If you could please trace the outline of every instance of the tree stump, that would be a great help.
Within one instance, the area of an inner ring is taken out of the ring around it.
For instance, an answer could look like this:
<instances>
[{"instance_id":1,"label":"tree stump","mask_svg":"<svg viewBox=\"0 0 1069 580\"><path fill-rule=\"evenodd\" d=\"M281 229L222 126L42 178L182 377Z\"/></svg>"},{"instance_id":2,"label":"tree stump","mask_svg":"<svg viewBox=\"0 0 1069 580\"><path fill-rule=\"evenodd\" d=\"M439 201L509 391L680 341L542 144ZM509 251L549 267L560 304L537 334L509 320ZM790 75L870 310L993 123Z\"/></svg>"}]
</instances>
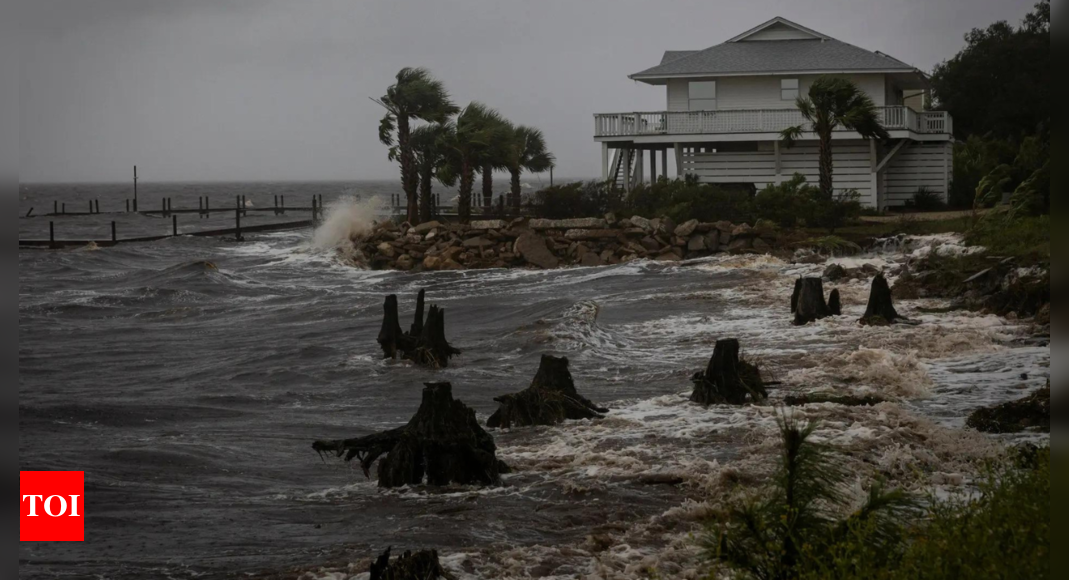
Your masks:
<instances>
[{"instance_id":1,"label":"tree stump","mask_svg":"<svg viewBox=\"0 0 1069 580\"><path fill-rule=\"evenodd\" d=\"M795 316L793 324L801 326L816 320L822 319L832 315L831 310L825 300L822 279L817 277L810 277L806 278L799 278L796 282L795 289L792 295L792 312Z\"/></svg>"},{"instance_id":2,"label":"tree stump","mask_svg":"<svg viewBox=\"0 0 1069 580\"><path fill-rule=\"evenodd\" d=\"M417 363L435 368L446 368L451 358L460 354L460 350L451 346L445 337L444 309L432 305L425 322L424 315L425 290L420 290L417 299L417 305L413 323L407 333L402 331L399 321L397 295L390 295L385 298L383 323L377 340L382 348L385 358L395 359L399 356Z\"/></svg>"},{"instance_id":3,"label":"tree stump","mask_svg":"<svg viewBox=\"0 0 1069 580\"><path fill-rule=\"evenodd\" d=\"M487 420L487 426L493 428L509 428L513 426L554 425L567 420L575 420L601 418L609 410L599 407L578 393L568 368L569 360L565 357L558 357L543 355L536 375L528 388L520 392L501 396L494 399L500 404L499 409Z\"/></svg>"},{"instance_id":4,"label":"tree stump","mask_svg":"<svg viewBox=\"0 0 1069 580\"><path fill-rule=\"evenodd\" d=\"M764 401L768 396L758 367L740 358L740 345L737 339L717 340L713 354L705 371L696 373L692 379L695 386L690 400L704 405L717 404L731 404L738 405L745 404L748 396L753 403Z\"/></svg>"},{"instance_id":5,"label":"tree stump","mask_svg":"<svg viewBox=\"0 0 1069 580\"><path fill-rule=\"evenodd\" d=\"M859 321L862 325L872 325L877 326L893 324L900 318L893 305L891 291L889 286L882 272L877 274L872 283L869 300L865 314Z\"/></svg>"},{"instance_id":6,"label":"tree stump","mask_svg":"<svg viewBox=\"0 0 1069 580\"><path fill-rule=\"evenodd\" d=\"M370 580L433 580L441 578L449 580L454 580L454 577L441 567L436 550L425 550L412 554L409 550L390 563L390 556L392 548L387 548L370 567Z\"/></svg>"},{"instance_id":7,"label":"tree stump","mask_svg":"<svg viewBox=\"0 0 1069 580\"><path fill-rule=\"evenodd\" d=\"M500 473L508 473L508 467L496 458L496 448L492 437L479 425L473 410L452 397L451 383L426 383L419 409L406 426L379 433L354 439L313 442L313 449L320 454L332 452L348 461L358 458L365 475L370 478L370 466L381 456L385 455L378 465L378 485L387 488L422 484L425 478L428 485L443 486L453 483L464 485L474 484L493 485L500 483Z\"/></svg>"},{"instance_id":8,"label":"tree stump","mask_svg":"<svg viewBox=\"0 0 1069 580\"><path fill-rule=\"evenodd\" d=\"M828 302L828 306L831 316L841 316L842 314L841 299L839 290L836 288L831 291Z\"/></svg>"}]
</instances>

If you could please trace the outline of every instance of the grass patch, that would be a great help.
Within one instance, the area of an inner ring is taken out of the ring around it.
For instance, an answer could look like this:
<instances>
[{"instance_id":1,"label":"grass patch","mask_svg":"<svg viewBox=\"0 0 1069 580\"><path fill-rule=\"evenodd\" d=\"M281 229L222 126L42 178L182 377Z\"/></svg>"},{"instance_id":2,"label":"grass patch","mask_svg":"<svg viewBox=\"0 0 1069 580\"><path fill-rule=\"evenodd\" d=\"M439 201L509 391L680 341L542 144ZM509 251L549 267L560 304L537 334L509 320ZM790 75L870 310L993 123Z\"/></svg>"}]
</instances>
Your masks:
<instances>
[{"instance_id":1,"label":"grass patch","mask_svg":"<svg viewBox=\"0 0 1069 580\"><path fill-rule=\"evenodd\" d=\"M965 237L966 243L985 247L991 255L1005 256L1017 258L1020 265L1044 265L1049 268L1050 258L1050 216L1008 218L1000 215L992 215L978 221L975 226L967 231Z\"/></svg>"},{"instance_id":2,"label":"grass patch","mask_svg":"<svg viewBox=\"0 0 1069 580\"><path fill-rule=\"evenodd\" d=\"M830 449L807 440L813 430L786 423L781 426L784 441L780 469L764 497L736 506L717 517L705 539L709 556L732 577L765 580L945 580L969 578L1020 578L1041 579L1050 577L1050 449L1034 449L984 469L974 494L967 498L940 499L932 496L923 508L903 494L872 484L867 501L843 519L828 509L843 505L842 486L849 474L835 462Z\"/></svg>"}]
</instances>

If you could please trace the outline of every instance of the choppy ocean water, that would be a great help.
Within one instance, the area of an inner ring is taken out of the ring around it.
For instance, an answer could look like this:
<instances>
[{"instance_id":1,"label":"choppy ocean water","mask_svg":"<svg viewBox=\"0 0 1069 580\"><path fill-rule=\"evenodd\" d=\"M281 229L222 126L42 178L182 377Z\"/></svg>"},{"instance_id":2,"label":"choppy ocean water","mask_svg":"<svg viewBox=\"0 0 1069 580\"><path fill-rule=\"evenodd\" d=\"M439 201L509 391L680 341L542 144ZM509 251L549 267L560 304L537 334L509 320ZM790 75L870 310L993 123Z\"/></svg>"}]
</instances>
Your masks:
<instances>
[{"instance_id":1,"label":"choppy ocean water","mask_svg":"<svg viewBox=\"0 0 1069 580\"><path fill-rule=\"evenodd\" d=\"M913 485L951 483L959 462L984 453L1001 441L961 430L966 414L976 406L1017 398L1049 377L1050 348L1024 345L1027 323L969 313L919 314L914 309L931 301L903 301L899 309L923 323L912 327L864 328L855 324L867 299L867 281L840 284L846 316L799 328L790 326L789 295L795 276L820 273L824 266L795 265L767 256L720 257L669 265L650 262L553 271L499 270L415 274L364 271L346 265L330 250L313 246L311 230L247 236L247 242L187 237L101 249L19 251L19 470L85 470L86 542L20 544L20 577L186 578L242 577L246 574L349 578L348 566L385 549L437 548L452 571L465 578L631 576L652 565L665 576L686 577L700 571L700 557L690 537L727 470L760 470L775 440L775 407L701 408L686 402L691 374L705 366L717 338L738 337L746 353L784 385L772 395L826 388L883 394L898 401L862 410L823 405L799 412L821 421L820 436L848 450L859 462ZM356 436L399 425L416 411L422 382L446 380L483 421L496 408L492 397L526 387L543 353L568 356L579 391L612 409L607 420L493 433L502 458L516 469L499 489L380 490L354 466L320 459L310 448L312 439ZM412 311L418 289L446 309L447 335L464 353L449 370L434 372L379 358L376 338L384 294L398 293L403 317ZM222 200L244 194L259 206L285 193L288 205L307 205L316 193L331 202L396 193L396 183L216 184L141 186L142 210L170 195L175 207L195 207L199 196ZM102 212L122 210L128 186L29 186L20 195L21 213L51 211L52 199L67 200L69 210L99 198ZM60 237L83 238L121 219L120 232L169 233L170 222L137 216L54 217ZM47 237L48 218L20 219L20 237ZM906 257L894 251L850 260L888 266ZM917 240L918 248L956 245L950 237ZM682 485L649 485L650 475L670 475ZM189 215L190 228L209 225Z\"/></svg>"}]
</instances>

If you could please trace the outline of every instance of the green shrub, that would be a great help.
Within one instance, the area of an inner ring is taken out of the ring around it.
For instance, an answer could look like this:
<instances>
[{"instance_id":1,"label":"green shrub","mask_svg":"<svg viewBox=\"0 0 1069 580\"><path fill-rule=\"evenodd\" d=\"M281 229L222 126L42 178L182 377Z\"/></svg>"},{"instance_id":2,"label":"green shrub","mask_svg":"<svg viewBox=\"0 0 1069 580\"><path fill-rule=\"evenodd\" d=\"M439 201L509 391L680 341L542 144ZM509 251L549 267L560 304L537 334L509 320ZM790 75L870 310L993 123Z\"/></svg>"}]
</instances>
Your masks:
<instances>
[{"instance_id":1,"label":"green shrub","mask_svg":"<svg viewBox=\"0 0 1069 580\"><path fill-rule=\"evenodd\" d=\"M550 187L537 192L529 206L533 214L539 217L551 219L563 219L581 217L599 217L608 212L617 211L621 208L623 197L621 190L613 189L608 182L589 181L591 182L576 182L564 185Z\"/></svg>"},{"instance_id":2,"label":"green shrub","mask_svg":"<svg viewBox=\"0 0 1069 580\"><path fill-rule=\"evenodd\" d=\"M662 179L651 185L643 184L637 187L627 196L625 204L625 213L647 217L668 216L678 223L692 219L708 222L723 220L752 223L754 218L752 207L753 194L744 187L713 184L703 184L692 178L685 180L672 180Z\"/></svg>"},{"instance_id":3,"label":"green shrub","mask_svg":"<svg viewBox=\"0 0 1069 580\"><path fill-rule=\"evenodd\" d=\"M993 211L979 220L966 232L965 241L970 245L982 246L988 249L989 254L999 256L1012 256L1023 260L1027 263L1049 264L1050 254L1050 216L1024 217L1015 218L1006 211Z\"/></svg>"},{"instance_id":4,"label":"green shrub","mask_svg":"<svg viewBox=\"0 0 1069 580\"><path fill-rule=\"evenodd\" d=\"M908 205L911 207L920 211L935 211L945 209L946 205L939 194L922 185L914 194Z\"/></svg>"},{"instance_id":5,"label":"green shrub","mask_svg":"<svg viewBox=\"0 0 1069 580\"><path fill-rule=\"evenodd\" d=\"M795 174L790 180L777 184L769 184L756 195L754 202L756 212L763 218L768 219L785 228L792 228L800 226L809 225L816 215L817 200L820 196L820 189L807 184L805 175Z\"/></svg>"}]
</instances>

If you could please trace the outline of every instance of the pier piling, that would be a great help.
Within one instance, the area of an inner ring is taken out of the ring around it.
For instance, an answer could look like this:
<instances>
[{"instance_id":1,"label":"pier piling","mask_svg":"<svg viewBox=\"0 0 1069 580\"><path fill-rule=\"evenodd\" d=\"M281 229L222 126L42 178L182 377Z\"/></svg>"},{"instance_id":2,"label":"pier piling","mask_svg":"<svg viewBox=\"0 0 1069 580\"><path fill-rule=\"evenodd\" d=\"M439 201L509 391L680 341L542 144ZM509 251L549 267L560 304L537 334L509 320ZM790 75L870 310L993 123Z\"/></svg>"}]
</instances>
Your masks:
<instances>
[{"instance_id":1,"label":"pier piling","mask_svg":"<svg viewBox=\"0 0 1069 580\"><path fill-rule=\"evenodd\" d=\"M172 215L172 226L173 236L178 236L177 219L177 215Z\"/></svg>"},{"instance_id":2,"label":"pier piling","mask_svg":"<svg viewBox=\"0 0 1069 580\"><path fill-rule=\"evenodd\" d=\"M116 222L112 220L111 225L111 239L113 243L117 243L117 237Z\"/></svg>"}]
</instances>

